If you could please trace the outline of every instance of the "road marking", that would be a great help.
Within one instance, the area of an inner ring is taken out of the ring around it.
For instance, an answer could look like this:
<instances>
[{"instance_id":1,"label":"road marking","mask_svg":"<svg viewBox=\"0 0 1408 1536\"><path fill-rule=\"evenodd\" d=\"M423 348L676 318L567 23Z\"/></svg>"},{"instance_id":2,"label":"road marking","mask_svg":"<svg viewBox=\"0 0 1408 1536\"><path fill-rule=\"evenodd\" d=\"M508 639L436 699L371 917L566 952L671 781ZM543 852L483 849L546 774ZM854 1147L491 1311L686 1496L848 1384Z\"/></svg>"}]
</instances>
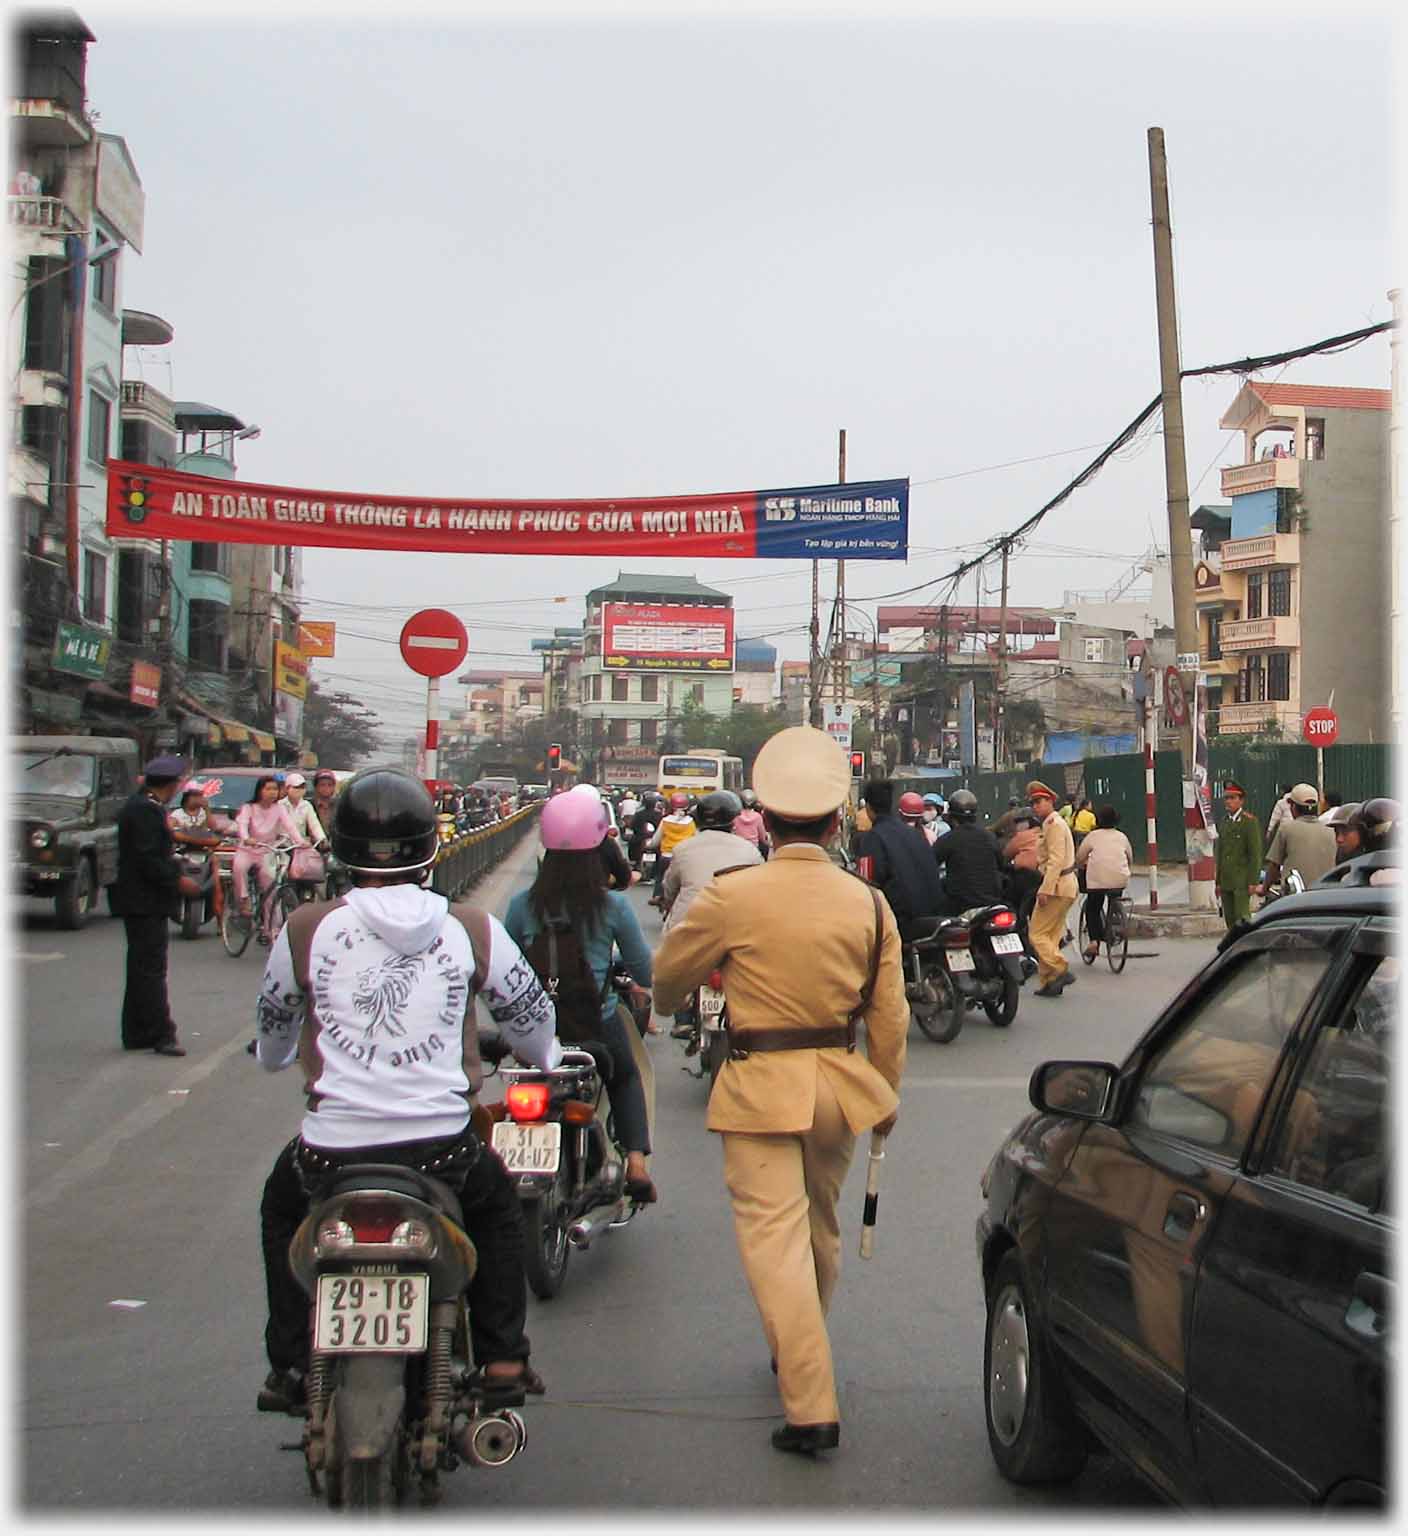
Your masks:
<instances>
[{"instance_id":1,"label":"road marking","mask_svg":"<svg viewBox=\"0 0 1408 1536\"><path fill-rule=\"evenodd\" d=\"M120 1299L111 1300L108 1305L113 1308L133 1310L142 1308L147 1304L144 1300L134 1299Z\"/></svg>"},{"instance_id":2,"label":"road marking","mask_svg":"<svg viewBox=\"0 0 1408 1536\"><path fill-rule=\"evenodd\" d=\"M57 960L62 960L66 958L66 952L20 952L17 957L22 960L37 962L47 962Z\"/></svg>"},{"instance_id":3,"label":"road marking","mask_svg":"<svg viewBox=\"0 0 1408 1536\"><path fill-rule=\"evenodd\" d=\"M1030 1077L976 1078L970 1077L914 1077L904 1076L900 1084L900 1095L912 1087L972 1089L1027 1087Z\"/></svg>"}]
</instances>

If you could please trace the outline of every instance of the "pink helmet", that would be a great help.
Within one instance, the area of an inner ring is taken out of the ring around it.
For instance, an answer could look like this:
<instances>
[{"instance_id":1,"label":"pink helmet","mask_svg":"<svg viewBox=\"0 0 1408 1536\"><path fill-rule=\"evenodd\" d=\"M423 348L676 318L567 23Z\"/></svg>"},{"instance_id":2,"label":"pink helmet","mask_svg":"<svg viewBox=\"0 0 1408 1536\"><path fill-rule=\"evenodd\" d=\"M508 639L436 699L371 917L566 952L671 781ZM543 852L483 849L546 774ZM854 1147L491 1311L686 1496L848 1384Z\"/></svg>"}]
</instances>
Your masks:
<instances>
[{"instance_id":1,"label":"pink helmet","mask_svg":"<svg viewBox=\"0 0 1408 1536\"><path fill-rule=\"evenodd\" d=\"M541 840L545 849L553 851L586 851L596 849L608 834L610 819L598 793L590 786L580 785L550 799L544 807L540 825Z\"/></svg>"}]
</instances>

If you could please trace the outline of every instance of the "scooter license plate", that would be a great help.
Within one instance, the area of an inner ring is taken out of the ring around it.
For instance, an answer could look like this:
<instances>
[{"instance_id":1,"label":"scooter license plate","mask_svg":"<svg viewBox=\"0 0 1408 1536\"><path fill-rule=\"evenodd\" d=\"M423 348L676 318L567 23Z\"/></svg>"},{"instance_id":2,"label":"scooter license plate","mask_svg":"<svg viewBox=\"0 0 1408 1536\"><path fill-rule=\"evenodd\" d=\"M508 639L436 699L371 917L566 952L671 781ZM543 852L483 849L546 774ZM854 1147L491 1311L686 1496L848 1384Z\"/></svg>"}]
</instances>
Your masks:
<instances>
[{"instance_id":1,"label":"scooter license plate","mask_svg":"<svg viewBox=\"0 0 1408 1536\"><path fill-rule=\"evenodd\" d=\"M946 956L949 970L953 972L968 972L975 970L975 965L970 949L947 949Z\"/></svg>"},{"instance_id":2,"label":"scooter license plate","mask_svg":"<svg viewBox=\"0 0 1408 1536\"><path fill-rule=\"evenodd\" d=\"M1021 953L1023 948L1020 936L1013 934L992 936L992 945L994 952L998 954L1014 954Z\"/></svg>"},{"instance_id":3,"label":"scooter license plate","mask_svg":"<svg viewBox=\"0 0 1408 1536\"><path fill-rule=\"evenodd\" d=\"M327 1274L318 1276L313 1350L326 1353L416 1353L426 1350L428 1332L429 1276L420 1272L370 1276Z\"/></svg>"},{"instance_id":4,"label":"scooter license plate","mask_svg":"<svg viewBox=\"0 0 1408 1536\"><path fill-rule=\"evenodd\" d=\"M727 999L723 992L707 986L700 986L698 995L700 1017L705 1020L716 1018L723 1014Z\"/></svg>"},{"instance_id":5,"label":"scooter license plate","mask_svg":"<svg viewBox=\"0 0 1408 1536\"><path fill-rule=\"evenodd\" d=\"M510 1173L556 1173L560 1162L561 1125L557 1121L538 1124L520 1124L506 1119L495 1123L493 1131L493 1145Z\"/></svg>"}]
</instances>

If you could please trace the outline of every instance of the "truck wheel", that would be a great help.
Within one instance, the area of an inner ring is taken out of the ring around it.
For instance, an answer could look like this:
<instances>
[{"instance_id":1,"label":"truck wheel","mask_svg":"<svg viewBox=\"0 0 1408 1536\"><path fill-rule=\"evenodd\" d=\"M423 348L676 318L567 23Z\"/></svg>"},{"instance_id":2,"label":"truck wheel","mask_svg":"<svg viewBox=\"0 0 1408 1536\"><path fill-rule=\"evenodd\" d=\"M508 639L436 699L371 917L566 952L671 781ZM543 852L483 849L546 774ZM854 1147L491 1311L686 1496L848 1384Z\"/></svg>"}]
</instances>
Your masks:
<instances>
[{"instance_id":1,"label":"truck wheel","mask_svg":"<svg viewBox=\"0 0 1408 1536\"><path fill-rule=\"evenodd\" d=\"M81 856L74 877L62 884L55 898L58 925L63 929L74 930L81 928L96 904L97 887L92 862L87 856Z\"/></svg>"}]
</instances>

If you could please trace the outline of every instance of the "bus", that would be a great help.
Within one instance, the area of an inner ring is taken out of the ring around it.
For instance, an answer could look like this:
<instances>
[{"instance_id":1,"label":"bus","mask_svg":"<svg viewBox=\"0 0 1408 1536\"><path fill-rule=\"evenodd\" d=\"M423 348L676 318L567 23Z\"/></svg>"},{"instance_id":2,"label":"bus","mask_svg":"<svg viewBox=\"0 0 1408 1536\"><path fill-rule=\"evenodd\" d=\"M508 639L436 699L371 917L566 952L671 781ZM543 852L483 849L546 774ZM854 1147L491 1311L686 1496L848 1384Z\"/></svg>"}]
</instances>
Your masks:
<instances>
[{"instance_id":1,"label":"bus","mask_svg":"<svg viewBox=\"0 0 1408 1536\"><path fill-rule=\"evenodd\" d=\"M684 753L660 756L658 767L657 782L660 793L667 797L677 790L693 796L702 796L719 789L726 789L738 794L744 787L742 759L714 749L690 749Z\"/></svg>"}]
</instances>

